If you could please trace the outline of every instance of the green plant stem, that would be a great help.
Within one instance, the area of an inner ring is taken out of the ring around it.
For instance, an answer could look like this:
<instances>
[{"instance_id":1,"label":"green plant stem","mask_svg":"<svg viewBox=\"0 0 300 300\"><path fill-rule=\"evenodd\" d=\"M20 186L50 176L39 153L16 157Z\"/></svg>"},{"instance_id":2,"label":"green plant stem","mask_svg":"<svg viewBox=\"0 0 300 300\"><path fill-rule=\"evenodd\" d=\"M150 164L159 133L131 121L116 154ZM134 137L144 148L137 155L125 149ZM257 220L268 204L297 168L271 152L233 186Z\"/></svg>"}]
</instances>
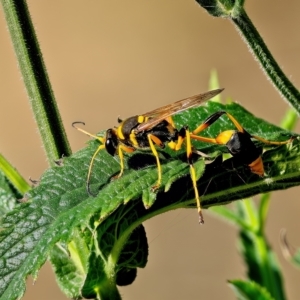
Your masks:
<instances>
[{"instance_id":1,"label":"green plant stem","mask_svg":"<svg viewBox=\"0 0 300 300\"><path fill-rule=\"evenodd\" d=\"M259 227L258 232L262 235L264 234L266 221L267 221L267 217L269 209L271 197L271 193L265 193L261 195L259 204L258 209L258 219Z\"/></svg>"},{"instance_id":2,"label":"green plant stem","mask_svg":"<svg viewBox=\"0 0 300 300\"><path fill-rule=\"evenodd\" d=\"M262 282L261 285L263 286L270 292L274 299L281 300L285 300L284 290L280 285L278 281L277 276L281 276L275 272L270 252L270 248L267 243L267 240L264 234L263 235L257 234L254 240L254 246L259 259L261 260L261 268L259 268L261 278Z\"/></svg>"},{"instance_id":3,"label":"green plant stem","mask_svg":"<svg viewBox=\"0 0 300 300\"><path fill-rule=\"evenodd\" d=\"M243 8L240 8L236 16L230 18L240 33L252 53L258 61L267 76L279 92L296 110L300 115L300 93L286 76L281 69L271 54L259 33L256 29Z\"/></svg>"},{"instance_id":4,"label":"green plant stem","mask_svg":"<svg viewBox=\"0 0 300 300\"><path fill-rule=\"evenodd\" d=\"M8 27L11 37L18 62L28 95L35 119L38 126L49 164L53 166L55 161L63 156L68 156L72 153L65 133L57 106L43 60L42 55L30 16L26 2L23 0L1 0L2 5Z\"/></svg>"},{"instance_id":5,"label":"green plant stem","mask_svg":"<svg viewBox=\"0 0 300 300\"><path fill-rule=\"evenodd\" d=\"M7 178L9 181L20 194L23 195L28 191L30 190L30 186L28 184L25 180L13 166L4 158L2 154L0 154L0 169Z\"/></svg>"},{"instance_id":6,"label":"green plant stem","mask_svg":"<svg viewBox=\"0 0 300 300\"><path fill-rule=\"evenodd\" d=\"M285 295L279 265L277 264L275 255L269 245L267 239L265 232L265 226L266 216L270 202L270 197L271 193L266 193L261 198L259 209L258 212L252 199L237 203L239 210L239 217L244 219L249 224L248 228L244 227L240 229L240 244L242 244L244 260L248 267L248 279L256 282L267 289L273 298L279 300L285 300Z\"/></svg>"}]
</instances>

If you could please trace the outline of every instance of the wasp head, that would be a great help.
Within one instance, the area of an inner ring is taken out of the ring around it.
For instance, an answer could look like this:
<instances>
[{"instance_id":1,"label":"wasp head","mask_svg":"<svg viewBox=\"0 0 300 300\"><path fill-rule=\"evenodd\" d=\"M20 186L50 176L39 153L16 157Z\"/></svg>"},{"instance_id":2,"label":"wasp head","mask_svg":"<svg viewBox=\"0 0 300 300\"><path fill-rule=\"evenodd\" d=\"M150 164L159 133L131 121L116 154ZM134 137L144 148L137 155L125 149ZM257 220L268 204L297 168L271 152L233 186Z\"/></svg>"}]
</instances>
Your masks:
<instances>
[{"instance_id":1,"label":"wasp head","mask_svg":"<svg viewBox=\"0 0 300 300\"><path fill-rule=\"evenodd\" d=\"M109 154L113 156L116 154L118 146L119 141L118 140L117 134L116 134L115 130L111 129L109 129L106 131L105 146L106 150Z\"/></svg>"}]
</instances>

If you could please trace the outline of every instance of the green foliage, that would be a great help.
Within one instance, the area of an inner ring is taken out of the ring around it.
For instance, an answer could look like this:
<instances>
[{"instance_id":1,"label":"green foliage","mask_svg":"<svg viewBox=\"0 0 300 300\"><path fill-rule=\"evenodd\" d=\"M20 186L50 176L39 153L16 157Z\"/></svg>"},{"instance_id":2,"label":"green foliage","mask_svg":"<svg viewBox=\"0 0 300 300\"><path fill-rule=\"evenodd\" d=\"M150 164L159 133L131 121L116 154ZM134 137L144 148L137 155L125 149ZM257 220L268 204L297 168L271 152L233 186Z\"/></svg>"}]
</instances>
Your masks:
<instances>
[{"instance_id":1,"label":"green foliage","mask_svg":"<svg viewBox=\"0 0 300 300\"><path fill-rule=\"evenodd\" d=\"M14 208L16 204L16 198L21 196L20 195L14 188L10 183L10 182L4 174L0 171L0 220L1 220L3 216Z\"/></svg>"},{"instance_id":2,"label":"green foliage","mask_svg":"<svg viewBox=\"0 0 300 300\"><path fill-rule=\"evenodd\" d=\"M238 241L241 254L247 266L247 276L251 282L240 284L239 282L238 288L239 292L244 292L247 296L249 292L248 289L253 290L253 289L257 290L257 287L263 287L263 290L268 292L274 299L281 300L286 299L284 289L280 267L275 254L269 245L264 230L266 215L261 212L266 210L266 203L267 199L263 196L260 203L259 209L256 209L254 202L250 199L238 202L235 203L235 210L230 210L229 208L221 207L213 208L213 211L221 216L234 223L239 229L239 239ZM266 299L264 298L248 297L247 299Z\"/></svg>"},{"instance_id":3,"label":"green foliage","mask_svg":"<svg viewBox=\"0 0 300 300\"><path fill-rule=\"evenodd\" d=\"M230 280L232 281L229 281L230 286L232 287L237 297L237 299L242 300L254 300L252 299L259 300L275 300L269 293L266 289L255 282L251 281L234 280Z\"/></svg>"},{"instance_id":4,"label":"green foliage","mask_svg":"<svg viewBox=\"0 0 300 300\"><path fill-rule=\"evenodd\" d=\"M50 261L52 265L55 272L57 281L62 291L70 298L76 298L81 292L81 288L83 285L86 276L88 265L89 250L85 241L83 233L75 229L72 237L72 241L68 244L60 242L56 244L52 249L50 253Z\"/></svg>"},{"instance_id":5,"label":"green foliage","mask_svg":"<svg viewBox=\"0 0 300 300\"><path fill-rule=\"evenodd\" d=\"M14 192L16 197L19 197L25 193L30 189L30 187L26 181L24 179L12 165L5 159L1 153L0 154L0 169L2 173L1 175L3 178L3 180L5 180L4 178L10 183L13 188L9 189L13 192Z\"/></svg>"},{"instance_id":6,"label":"green foliage","mask_svg":"<svg viewBox=\"0 0 300 300\"><path fill-rule=\"evenodd\" d=\"M25 289L25 279L31 273L35 279L40 268L48 257L54 268L60 287L69 298L81 298L121 299L116 285L127 285L134 281L138 268L146 267L148 252L147 237L141 222L162 212L181 207L196 207L184 149L176 153L170 150L160 151L163 180L157 194L150 189L158 180L154 157L148 153L138 151L127 159L127 169L121 179L110 181L119 171L119 163L104 151L99 153L92 174L91 187L96 197L89 197L85 187L86 175L91 156L98 147L98 141L92 141L88 147L63 160L63 165L51 168L42 176L39 186L23 195L29 188L13 169L0 161L0 192L0 211L2 219L0 237L0 299L11 300L22 297ZM204 208L227 203L259 193L288 188L300 184L300 152L298 139L291 144L279 147L270 147L263 155L267 178L259 178L250 172L247 166L237 165L235 159L221 160L227 148L198 142L194 143L195 148L205 151L212 160L208 162L195 154L194 160L200 194L206 194L200 199ZM57 159L59 153L67 155L70 151L33 27L25 0L2 0L2 5L24 81L50 163ZM280 269L275 257L266 240L264 229L269 201L268 196L264 196L257 211L250 201L239 202L236 206L236 211L219 206L213 209L236 224L240 231L239 244L244 259L247 264L249 281L229 281L240 299L285 299ZM239 31L270 80L282 95L300 112L299 93L279 67L243 8L245 0L196 0L211 15L230 19ZM183 112L175 118L178 127L186 125L193 129L205 118L217 110L226 110L234 115L250 133L272 140L286 140L290 133L253 116L237 104L223 105L219 103L211 103L204 107ZM204 135L211 137L226 129L234 127L225 117L205 131ZM293 262L299 266L299 254L295 251L291 256ZM17 204L16 199L21 197L28 202ZM296 120L293 114L290 124Z\"/></svg>"},{"instance_id":7,"label":"green foliage","mask_svg":"<svg viewBox=\"0 0 300 300\"><path fill-rule=\"evenodd\" d=\"M162 167L162 184L157 194L150 189L157 181L157 171L154 157L148 152L136 152L127 159L128 166L123 176L115 181L110 179L119 172L119 162L102 150L98 155L92 173L91 188L96 197L89 197L86 191L86 176L91 157L99 145L98 141L91 141L88 147L63 160L62 165L51 168L44 173L38 186L27 193L28 202L19 205L5 217L2 225L0 255L3 268L0 277L0 287L1 299L16 299L24 293L26 275L32 274L35 278L39 269L50 254L60 285L69 297L87 296L104 299L119 298L116 282L123 283L128 274L132 275L133 281L138 267L144 267L147 260L148 247L144 230L140 226L143 221L162 212L180 207L196 207L184 148L179 154L169 150L160 152ZM223 163L221 157L215 155L227 151L225 147L195 142L196 147L216 157L212 163L206 165L203 159L195 154L195 165L199 178L198 185L200 193L206 191L202 203L204 207L226 203L250 195L279 188L287 188L296 184L292 179L300 176L300 152L298 139L292 144L273 148L265 153L263 157L270 177L263 179L250 173L247 166L233 165L235 160L229 159ZM187 124L192 128L211 113L221 109L234 113L238 120L243 120L243 124L249 132L271 140L286 139L292 134L257 118L235 103L225 105L211 102L202 107L184 112L176 116L176 123L180 126ZM214 136L225 129L234 128L225 116L210 127L205 133L210 136Z\"/></svg>"}]
</instances>

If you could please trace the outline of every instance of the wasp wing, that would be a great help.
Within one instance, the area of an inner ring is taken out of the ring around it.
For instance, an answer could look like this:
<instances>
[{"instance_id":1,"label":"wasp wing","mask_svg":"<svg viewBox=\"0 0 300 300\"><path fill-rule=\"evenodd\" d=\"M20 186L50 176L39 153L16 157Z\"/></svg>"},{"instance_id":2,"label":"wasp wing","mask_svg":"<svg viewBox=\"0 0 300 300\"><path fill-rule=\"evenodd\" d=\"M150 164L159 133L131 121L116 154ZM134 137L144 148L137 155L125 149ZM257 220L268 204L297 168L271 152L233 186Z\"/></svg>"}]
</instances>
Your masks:
<instances>
[{"instance_id":1,"label":"wasp wing","mask_svg":"<svg viewBox=\"0 0 300 300\"><path fill-rule=\"evenodd\" d=\"M217 90L212 90L205 93L199 94L194 96L179 100L173 103L164 106L143 114L144 117L149 117L149 120L138 125L135 131L136 133L147 130L151 129L162 121L170 116L188 109L199 106L210 99L222 92L225 89L215 89Z\"/></svg>"}]
</instances>

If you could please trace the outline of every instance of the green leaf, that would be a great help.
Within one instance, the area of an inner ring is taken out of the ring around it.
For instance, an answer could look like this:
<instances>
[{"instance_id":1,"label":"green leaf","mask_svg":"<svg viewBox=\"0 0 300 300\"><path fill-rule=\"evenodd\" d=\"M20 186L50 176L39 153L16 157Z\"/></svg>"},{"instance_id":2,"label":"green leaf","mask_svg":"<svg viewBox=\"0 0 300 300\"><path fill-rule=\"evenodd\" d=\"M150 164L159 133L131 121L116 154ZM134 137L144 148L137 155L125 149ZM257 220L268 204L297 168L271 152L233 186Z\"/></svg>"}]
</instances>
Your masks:
<instances>
[{"instance_id":1,"label":"green leaf","mask_svg":"<svg viewBox=\"0 0 300 300\"><path fill-rule=\"evenodd\" d=\"M19 196L18 192L10 185L8 180L6 176L0 171L0 220L2 220L3 216L14 208L17 203L16 201L16 197Z\"/></svg>"},{"instance_id":2,"label":"green leaf","mask_svg":"<svg viewBox=\"0 0 300 300\"><path fill-rule=\"evenodd\" d=\"M251 199L244 201L236 202L237 210L237 218L244 220L249 226L240 228L240 236L239 240L240 250L243 256L243 258L247 266L247 277L264 287L276 300L285 299L285 295L280 267L275 254L271 248L264 233L263 227L260 223L261 219L259 213L256 208L253 200Z\"/></svg>"},{"instance_id":3,"label":"green leaf","mask_svg":"<svg viewBox=\"0 0 300 300\"><path fill-rule=\"evenodd\" d=\"M266 193L261 195L258 208L258 227L259 225L258 231L262 233L264 232L267 219L268 212L270 204L271 197L271 193Z\"/></svg>"},{"instance_id":4,"label":"green leaf","mask_svg":"<svg viewBox=\"0 0 300 300\"><path fill-rule=\"evenodd\" d=\"M264 194L262 201L261 199L260 210L256 209L255 204L252 199L236 202L235 206L236 210L218 211L221 207L216 207L218 214L235 223L239 229L239 247L245 263L247 267L247 277L261 286L276 299L285 299L284 290L281 272L275 253L272 250L267 241L264 231L265 218L262 211L266 211L262 207L270 194ZM248 299L258 299L256 298L251 298L251 295Z\"/></svg>"},{"instance_id":5,"label":"green leaf","mask_svg":"<svg viewBox=\"0 0 300 300\"><path fill-rule=\"evenodd\" d=\"M1 153L0 156L0 170L6 177L8 181L14 188L16 192L16 197L19 197L25 193L30 189L30 187L23 177L20 174L4 157Z\"/></svg>"},{"instance_id":6,"label":"green leaf","mask_svg":"<svg viewBox=\"0 0 300 300\"><path fill-rule=\"evenodd\" d=\"M77 298L81 293L81 289L84 283L86 277L88 265L89 250L84 237L83 233L78 230L75 230L72 240L67 246L65 243L57 243L52 249L50 253L50 261L52 265L55 272L57 281L62 291L70 298Z\"/></svg>"},{"instance_id":7,"label":"green leaf","mask_svg":"<svg viewBox=\"0 0 300 300\"><path fill-rule=\"evenodd\" d=\"M239 247L245 263L247 267L247 277L264 287L275 299L285 299L284 293L284 289L280 267L277 260L276 255L268 244L264 231L265 218L263 212L265 209L262 208L264 202L268 200L269 193L264 195L263 199L261 201L259 210L257 210L254 201L251 199L240 201L235 203L235 210L228 210L220 209L223 207L216 207L213 211L217 210L217 213L228 220L232 221L239 227Z\"/></svg>"},{"instance_id":8,"label":"green leaf","mask_svg":"<svg viewBox=\"0 0 300 300\"><path fill-rule=\"evenodd\" d=\"M229 221L238 226L241 228L246 229L249 227L249 224L239 217L237 213L231 209L228 208L224 206L213 206L215 207L211 207L210 210L211 211L215 214L216 214L224 218L228 221Z\"/></svg>"},{"instance_id":9,"label":"green leaf","mask_svg":"<svg viewBox=\"0 0 300 300\"><path fill-rule=\"evenodd\" d=\"M229 281L230 286L232 287L236 295L239 300L254 300L252 299L259 300L276 300L269 293L266 289L255 282L251 281L234 280L230 280L232 281Z\"/></svg>"},{"instance_id":10,"label":"green leaf","mask_svg":"<svg viewBox=\"0 0 300 300\"><path fill-rule=\"evenodd\" d=\"M293 130L296 126L298 120L298 116L295 110L291 108L289 108L286 112L280 124L281 127L288 130Z\"/></svg>"},{"instance_id":11,"label":"green leaf","mask_svg":"<svg viewBox=\"0 0 300 300\"><path fill-rule=\"evenodd\" d=\"M110 289L114 295L116 292L112 285L127 285L132 283L136 276L137 268L142 268L146 266L148 255L148 245L145 230L142 225L137 226L134 230L128 230L137 217L135 210L138 208L130 203L131 210L124 207L117 211L109 218L102 223L92 235L97 240L94 244L89 260L89 269L82 291L82 295L86 298L93 298L98 297L101 299L110 299L116 296L106 295ZM122 218L125 212L127 214L127 218ZM124 240L127 240L124 245Z\"/></svg>"},{"instance_id":12,"label":"green leaf","mask_svg":"<svg viewBox=\"0 0 300 300\"><path fill-rule=\"evenodd\" d=\"M252 280L256 282L265 288L277 300L281 299L285 299L283 282L282 278L282 274L275 254L267 242L265 237L248 231L240 231L240 245L242 254L247 265L247 277Z\"/></svg>"},{"instance_id":13,"label":"green leaf","mask_svg":"<svg viewBox=\"0 0 300 300\"><path fill-rule=\"evenodd\" d=\"M0 299L15 299L21 297L25 289L25 279L30 273L35 278L40 267L50 255L63 290L70 296L91 295L101 295L102 299L120 298L115 284L129 274L134 279L137 267L145 267L148 248L145 236L139 226L143 221L168 210L185 207L195 207L194 193L190 176L190 168L186 157L185 148L177 152L169 150L160 151L162 170L162 183L156 194L150 191L157 181L157 170L154 157L146 151L136 151L126 159L127 166L122 178L111 180L120 170L118 159L109 155L106 151L100 151L96 158L91 177L91 190L96 196L91 198L86 191L86 178L91 157L99 145L99 141L91 141L87 147L68 158L63 158L62 165L46 170L38 186L27 193L28 202L19 205L5 217L0 234ZM198 177L198 188L202 196L201 201L203 208L223 204L261 192L291 187L299 184L300 174L300 145L296 138L293 143L279 147L272 147L263 156L268 177L261 178L250 172L247 166L237 165L232 158L222 162L221 156L215 157L214 161L208 164L204 164L203 158L195 154L193 158ZM202 107L186 111L174 117L178 128L187 124L193 130L202 120L217 110L225 110L233 114L250 133L272 140L284 140L290 137L290 133L253 116L237 104L209 103ZM202 135L215 136L220 132L234 127L224 115L220 120L204 131ZM194 142L194 147L210 155L227 152L226 147L198 142ZM74 280L68 285L62 277L65 273L67 279L74 275ZM78 282L82 288L80 292L75 286ZM68 251L72 261L68 262ZM197 216L195 208L195 221Z\"/></svg>"}]
</instances>

